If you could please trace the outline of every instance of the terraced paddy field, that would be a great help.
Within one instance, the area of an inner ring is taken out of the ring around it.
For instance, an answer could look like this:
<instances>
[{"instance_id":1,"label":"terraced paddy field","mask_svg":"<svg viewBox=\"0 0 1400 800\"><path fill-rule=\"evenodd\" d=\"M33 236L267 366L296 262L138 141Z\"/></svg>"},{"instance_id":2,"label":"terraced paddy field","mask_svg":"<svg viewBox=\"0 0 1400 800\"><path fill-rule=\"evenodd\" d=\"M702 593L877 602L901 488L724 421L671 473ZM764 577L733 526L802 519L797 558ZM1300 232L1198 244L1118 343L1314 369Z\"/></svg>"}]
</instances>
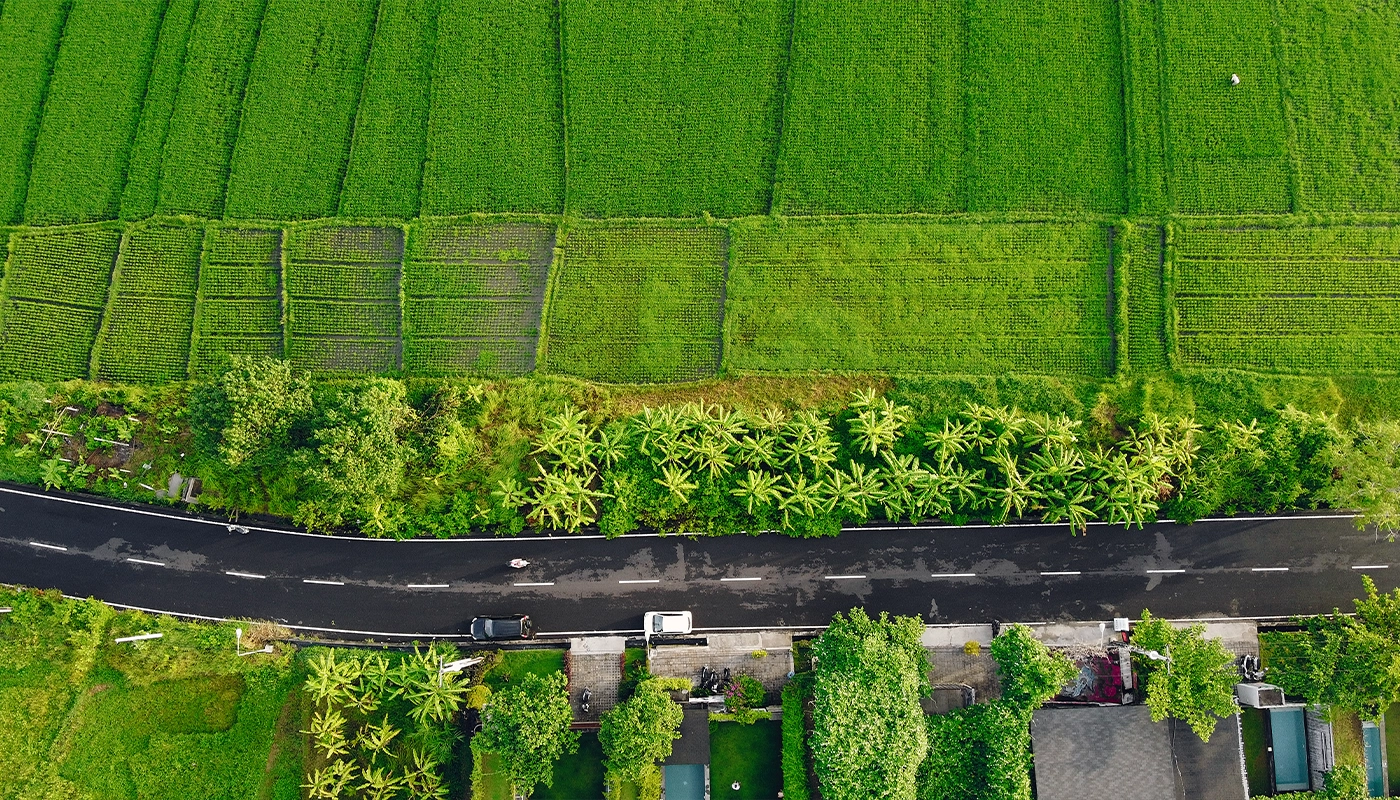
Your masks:
<instances>
[{"instance_id":1,"label":"terraced paddy field","mask_svg":"<svg viewBox=\"0 0 1400 800\"><path fill-rule=\"evenodd\" d=\"M0 235L8 240L0 315L0 376L158 383L209 372L229 353L277 354L320 374L500 375L543 370L614 382L669 382L748 372L1023 373L1107 377L1121 372L1232 367L1288 374L1393 373L1400 296L1389 283L1400 251L1400 11L1366 0L1055 0L1032 7L1006 0L816 3L785 0L700 2L331 0L6 0L0 10Z\"/></svg>"}]
</instances>

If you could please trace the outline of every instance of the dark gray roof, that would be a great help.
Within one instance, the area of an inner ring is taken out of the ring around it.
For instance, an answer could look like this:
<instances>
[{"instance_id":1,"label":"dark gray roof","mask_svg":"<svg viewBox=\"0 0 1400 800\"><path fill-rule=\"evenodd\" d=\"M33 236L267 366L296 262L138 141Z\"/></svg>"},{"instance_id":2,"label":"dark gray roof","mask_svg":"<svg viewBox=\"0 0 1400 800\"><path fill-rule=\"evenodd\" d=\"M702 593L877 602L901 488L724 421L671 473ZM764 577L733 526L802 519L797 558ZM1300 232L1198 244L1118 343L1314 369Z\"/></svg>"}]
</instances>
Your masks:
<instances>
[{"instance_id":1,"label":"dark gray roof","mask_svg":"<svg viewBox=\"0 0 1400 800\"><path fill-rule=\"evenodd\" d=\"M1176 766L1184 797L1194 800L1241 800L1247 796L1247 786L1244 778L1238 716L1232 716L1219 722L1209 742L1204 744L1185 723L1170 719L1165 722L1171 726L1172 748L1176 758Z\"/></svg>"},{"instance_id":2,"label":"dark gray roof","mask_svg":"<svg viewBox=\"0 0 1400 800\"><path fill-rule=\"evenodd\" d=\"M1167 800L1176 796L1168 731L1165 725L1154 725L1145 706L1119 707L1045 708L1035 712L1032 724L1035 781L1038 800Z\"/></svg>"},{"instance_id":3,"label":"dark gray roof","mask_svg":"<svg viewBox=\"0 0 1400 800\"><path fill-rule=\"evenodd\" d=\"M662 763L666 765L698 764L707 765L710 761L710 742L709 711L704 708L688 708L684 709L684 716L680 731L682 737L674 742L672 754Z\"/></svg>"},{"instance_id":4,"label":"dark gray roof","mask_svg":"<svg viewBox=\"0 0 1400 800\"><path fill-rule=\"evenodd\" d=\"M1032 729L1037 800L1246 800L1247 792L1243 777L1237 716L1220 721L1209 743L1202 743L1186 724L1172 721L1153 723L1145 706L1046 708L1035 712Z\"/></svg>"}]
</instances>

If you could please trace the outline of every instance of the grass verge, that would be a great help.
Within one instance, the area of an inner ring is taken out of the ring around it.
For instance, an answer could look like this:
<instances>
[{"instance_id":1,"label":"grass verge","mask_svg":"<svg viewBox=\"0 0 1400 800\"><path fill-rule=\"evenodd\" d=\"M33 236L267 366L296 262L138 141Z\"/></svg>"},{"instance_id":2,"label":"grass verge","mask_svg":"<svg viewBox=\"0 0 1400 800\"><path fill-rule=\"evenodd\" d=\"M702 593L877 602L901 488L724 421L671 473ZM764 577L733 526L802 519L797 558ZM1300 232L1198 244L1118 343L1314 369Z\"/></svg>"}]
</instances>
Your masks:
<instances>
[{"instance_id":1,"label":"grass verge","mask_svg":"<svg viewBox=\"0 0 1400 800\"><path fill-rule=\"evenodd\" d=\"M729 722L711 724L711 775L712 795L737 800L760 800L777 797L783 786L783 773L781 765L782 739L781 722L761 720L749 725ZM741 787L736 791L730 787L737 782Z\"/></svg>"}]
</instances>

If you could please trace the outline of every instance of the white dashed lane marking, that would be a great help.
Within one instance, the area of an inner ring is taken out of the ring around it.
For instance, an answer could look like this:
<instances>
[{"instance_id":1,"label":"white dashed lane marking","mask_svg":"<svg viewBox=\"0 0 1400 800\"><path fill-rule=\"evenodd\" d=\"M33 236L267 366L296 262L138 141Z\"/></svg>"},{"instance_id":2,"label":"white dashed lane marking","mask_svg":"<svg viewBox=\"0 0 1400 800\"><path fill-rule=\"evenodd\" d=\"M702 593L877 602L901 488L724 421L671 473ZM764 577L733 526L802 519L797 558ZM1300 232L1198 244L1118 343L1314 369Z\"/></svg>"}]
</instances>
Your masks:
<instances>
[{"instance_id":1,"label":"white dashed lane marking","mask_svg":"<svg viewBox=\"0 0 1400 800\"><path fill-rule=\"evenodd\" d=\"M1251 569L1252 572L1285 572L1289 571L1289 568L1285 567L1256 567Z\"/></svg>"},{"instance_id":2,"label":"white dashed lane marking","mask_svg":"<svg viewBox=\"0 0 1400 800\"><path fill-rule=\"evenodd\" d=\"M161 567L167 566L163 562L134 558L126 558L125 560L130 563Z\"/></svg>"},{"instance_id":3,"label":"white dashed lane marking","mask_svg":"<svg viewBox=\"0 0 1400 800\"><path fill-rule=\"evenodd\" d=\"M66 552L68 548L66 547L47 544L38 542L30 541L29 544L34 547L62 552Z\"/></svg>"},{"instance_id":4,"label":"white dashed lane marking","mask_svg":"<svg viewBox=\"0 0 1400 800\"><path fill-rule=\"evenodd\" d=\"M660 579L634 579L630 580L619 580L618 584L656 584L660 583Z\"/></svg>"},{"instance_id":5,"label":"white dashed lane marking","mask_svg":"<svg viewBox=\"0 0 1400 800\"><path fill-rule=\"evenodd\" d=\"M341 581L326 580L316 579L303 579L303 583L309 584L341 586L346 585Z\"/></svg>"},{"instance_id":6,"label":"white dashed lane marking","mask_svg":"<svg viewBox=\"0 0 1400 800\"><path fill-rule=\"evenodd\" d=\"M824 579L831 580L844 580L865 579L867 575L827 575Z\"/></svg>"},{"instance_id":7,"label":"white dashed lane marking","mask_svg":"<svg viewBox=\"0 0 1400 800\"><path fill-rule=\"evenodd\" d=\"M438 589L449 588L449 584L408 584L407 589Z\"/></svg>"},{"instance_id":8,"label":"white dashed lane marking","mask_svg":"<svg viewBox=\"0 0 1400 800\"><path fill-rule=\"evenodd\" d=\"M520 583L514 583L513 586L518 587L543 587L554 586L555 582L522 582Z\"/></svg>"},{"instance_id":9,"label":"white dashed lane marking","mask_svg":"<svg viewBox=\"0 0 1400 800\"><path fill-rule=\"evenodd\" d=\"M225 574L235 577L254 579L264 579L268 576L265 575L250 573L235 571L225 571Z\"/></svg>"},{"instance_id":10,"label":"white dashed lane marking","mask_svg":"<svg viewBox=\"0 0 1400 800\"><path fill-rule=\"evenodd\" d=\"M1039 574L1044 577L1071 576L1078 576L1082 574L1080 571L1052 571L1044 572L1044 571Z\"/></svg>"},{"instance_id":11,"label":"white dashed lane marking","mask_svg":"<svg viewBox=\"0 0 1400 800\"><path fill-rule=\"evenodd\" d=\"M726 577L719 580L722 582L748 582L761 581L762 577Z\"/></svg>"}]
</instances>

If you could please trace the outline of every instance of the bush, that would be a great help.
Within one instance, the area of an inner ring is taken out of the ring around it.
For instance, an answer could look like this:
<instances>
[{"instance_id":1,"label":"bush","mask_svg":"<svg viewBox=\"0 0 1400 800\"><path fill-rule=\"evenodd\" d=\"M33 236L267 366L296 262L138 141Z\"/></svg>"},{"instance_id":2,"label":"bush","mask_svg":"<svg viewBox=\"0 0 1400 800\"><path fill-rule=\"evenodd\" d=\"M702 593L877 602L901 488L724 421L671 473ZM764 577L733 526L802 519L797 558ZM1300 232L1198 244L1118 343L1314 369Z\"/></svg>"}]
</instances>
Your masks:
<instances>
[{"instance_id":1,"label":"bush","mask_svg":"<svg viewBox=\"0 0 1400 800\"><path fill-rule=\"evenodd\" d=\"M953 710L943 715L931 715L926 718L930 753L918 769L918 794L919 800L1031 800L1030 711L1003 700Z\"/></svg>"},{"instance_id":2,"label":"bush","mask_svg":"<svg viewBox=\"0 0 1400 800\"><path fill-rule=\"evenodd\" d=\"M732 712L749 709L757 708L763 705L766 692L761 682L750 676L741 674L733 678L724 691L726 709Z\"/></svg>"},{"instance_id":3,"label":"bush","mask_svg":"<svg viewBox=\"0 0 1400 800\"><path fill-rule=\"evenodd\" d=\"M785 685L782 691L782 760L784 796L787 800L808 800L810 794L808 786L808 756L806 738L805 704L811 697L810 673L802 673Z\"/></svg>"}]
</instances>

